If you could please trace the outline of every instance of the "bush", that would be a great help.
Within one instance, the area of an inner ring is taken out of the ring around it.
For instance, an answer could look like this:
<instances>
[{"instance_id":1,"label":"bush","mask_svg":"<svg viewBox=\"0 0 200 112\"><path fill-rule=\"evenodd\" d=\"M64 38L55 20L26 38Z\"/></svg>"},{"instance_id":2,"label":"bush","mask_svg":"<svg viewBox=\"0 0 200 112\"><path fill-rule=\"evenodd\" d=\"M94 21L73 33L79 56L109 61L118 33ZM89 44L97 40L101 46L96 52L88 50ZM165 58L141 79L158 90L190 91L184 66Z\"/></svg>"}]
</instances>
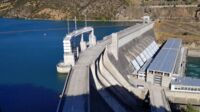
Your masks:
<instances>
[{"instance_id":1,"label":"bush","mask_svg":"<svg viewBox=\"0 0 200 112\"><path fill-rule=\"evenodd\" d=\"M188 104L185 110L185 112L200 112L194 108L191 104Z\"/></svg>"}]
</instances>

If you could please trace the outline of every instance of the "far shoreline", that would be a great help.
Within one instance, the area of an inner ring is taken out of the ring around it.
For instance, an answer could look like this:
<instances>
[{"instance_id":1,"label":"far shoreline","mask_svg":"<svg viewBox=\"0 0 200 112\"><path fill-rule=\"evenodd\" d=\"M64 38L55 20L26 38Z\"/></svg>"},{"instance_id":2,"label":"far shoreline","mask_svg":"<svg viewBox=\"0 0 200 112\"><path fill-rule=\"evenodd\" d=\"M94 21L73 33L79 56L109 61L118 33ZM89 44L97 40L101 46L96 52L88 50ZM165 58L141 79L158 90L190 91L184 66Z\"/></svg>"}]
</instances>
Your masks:
<instances>
[{"instance_id":1,"label":"far shoreline","mask_svg":"<svg viewBox=\"0 0 200 112\"><path fill-rule=\"evenodd\" d=\"M74 19L63 19L59 20L57 19L53 19L39 18L25 18L11 17L0 17L0 18L5 19L12 19L27 20L39 20L43 21L41 20L54 21L74 21ZM86 21L89 22L143 22L143 20L141 19L125 20L99 20L91 19L87 19ZM76 21L84 21L85 21L86 20L76 19L78 20Z\"/></svg>"}]
</instances>

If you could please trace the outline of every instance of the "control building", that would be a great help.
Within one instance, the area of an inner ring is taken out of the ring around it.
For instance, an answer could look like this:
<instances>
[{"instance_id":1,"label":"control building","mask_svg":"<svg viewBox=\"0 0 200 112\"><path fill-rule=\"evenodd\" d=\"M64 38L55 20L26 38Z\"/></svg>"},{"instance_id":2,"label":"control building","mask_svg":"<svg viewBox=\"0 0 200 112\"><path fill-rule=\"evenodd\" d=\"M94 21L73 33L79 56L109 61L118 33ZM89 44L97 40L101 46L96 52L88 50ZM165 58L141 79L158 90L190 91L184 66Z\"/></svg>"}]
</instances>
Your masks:
<instances>
[{"instance_id":1,"label":"control building","mask_svg":"<svg viewBox=\"0 0 200 112\"><path fill-rule=\"evenodd\" d=\"M161 85L159 86L169 87L169 85L173 76L177 76L177 71L179 67L177 67L179 62L178 62L179 60L182 43L181 39L178 39L172 38L166 41L166 42L161 48L153 59L148 68L147 69L147 76L146 81L152 84Z\"/></svg>"},{"instance_id":2,"label":"control building","mask_svg":"<svg viewBox=\"0 0 200 112\"><path fill-rule=\"evenodd\" d=\"M177 77L176 79L171 81L171 91L186 92L196 93L200 93L200 79L193 78L189 77Z\"/></svg>"}]
</instances>

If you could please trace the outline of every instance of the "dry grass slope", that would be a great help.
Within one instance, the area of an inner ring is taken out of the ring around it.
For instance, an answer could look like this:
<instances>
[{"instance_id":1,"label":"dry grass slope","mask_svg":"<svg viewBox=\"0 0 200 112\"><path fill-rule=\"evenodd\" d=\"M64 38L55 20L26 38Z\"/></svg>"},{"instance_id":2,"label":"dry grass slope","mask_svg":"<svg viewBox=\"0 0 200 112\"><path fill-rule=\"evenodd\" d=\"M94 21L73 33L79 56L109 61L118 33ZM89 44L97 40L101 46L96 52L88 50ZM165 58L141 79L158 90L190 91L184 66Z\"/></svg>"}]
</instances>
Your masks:
<instances>
[{"instance_id":1,"label":"dry grass slope","mask_svg":"<svg viewBox=\"0 0 200 112\"><path fill-rule=\"evenodd\" d=\"M169 38L173 37L174 38L182 38L183 40L184 45L190 48L196 47L200 47L200 23L198 22L180 22L176 21L164 20L163 21L157 20L155 26L155 31L156 37L158 42L162 42Z\"/></svg>"}]
</instances>

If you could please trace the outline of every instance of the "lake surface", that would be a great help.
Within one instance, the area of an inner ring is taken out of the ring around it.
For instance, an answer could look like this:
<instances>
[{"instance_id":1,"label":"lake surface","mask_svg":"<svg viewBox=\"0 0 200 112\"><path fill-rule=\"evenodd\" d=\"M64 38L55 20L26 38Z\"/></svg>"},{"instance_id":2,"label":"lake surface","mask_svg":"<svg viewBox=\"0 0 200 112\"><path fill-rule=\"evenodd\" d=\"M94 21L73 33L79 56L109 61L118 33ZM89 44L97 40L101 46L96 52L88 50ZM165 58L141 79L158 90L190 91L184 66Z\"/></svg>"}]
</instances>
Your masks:
<instances>
[{"instance_id":1,"label":"lake surface","mask_svg":"<svg viewBox=\"0 0 200 112\"><path fill-rule=\"evenodd\" d=\"M187 59L186 72L186 76L190 77L199 78L200 78L200 58L194 57L188 57Z\"/></svg>"},{"instance_id":2,"label":"lake surface","mask_svg":"<svg viewBox=\"0 0 200 112\"><path fill-rule=\"evenodd\" d=\"M0 21L0 108L1 112L55 112L58 103L59 97L58 97L62 90L65 80L65 76L57 75L56 69L56 65L59 61L63 59L63 54L62 41L67 32L67 22L65 21L30 20L10 19L5 19L1 18ZM95 30L95 34L98 40L100 40L105 36L118 31L135 23L99 22L89 22L88 25L90 26L94 26ZM70 21L70 31L74 30L74 23ZM84 26L84 22L78 22L79 27Z\"/></svg>"}]
</instances>

